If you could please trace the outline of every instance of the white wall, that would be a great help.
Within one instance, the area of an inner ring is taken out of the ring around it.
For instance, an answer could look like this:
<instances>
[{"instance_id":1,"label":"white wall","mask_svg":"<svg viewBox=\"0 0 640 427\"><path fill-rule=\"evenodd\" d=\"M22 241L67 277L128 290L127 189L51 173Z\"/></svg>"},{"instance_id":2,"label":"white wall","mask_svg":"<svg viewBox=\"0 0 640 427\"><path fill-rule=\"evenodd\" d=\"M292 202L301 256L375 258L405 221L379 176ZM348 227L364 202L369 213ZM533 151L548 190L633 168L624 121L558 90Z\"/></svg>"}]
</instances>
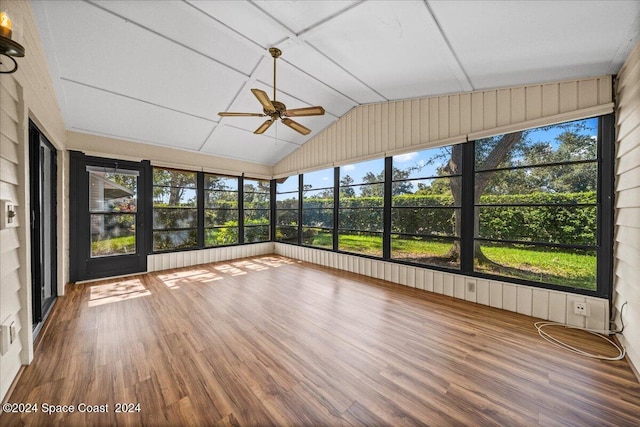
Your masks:
<instances>
[{"instance_id":1,"label":"white wall","mask_svg":"<svg viewBox=\"0 0 640 427\"><path fill-rule=\"evenodd\" d=\"M58 150L58 194L63 195L67 190L64 178L67 174L64 152L65 144L65 127L60 113L32 12L30 2L0 0L0 10L6 10L14 19L14 39L26 48L26 57L17 59L19 69L15 74L0 74L0 199L8 199L17 205L16 227L0 230L0 323L9 317L15 319L19 338L0 359L0 398L4 397L21 366L30 362L33 356L31 309L30 237L29 175L28 120L32 119ZM67 229L66 203L60 195L58 205L58 254L66 254L67 242L64 237ZM58 292L63 292L68 275L68 257L58 256Z\"/></svg>"},{"instance_id":2,"label":"white wall","mask_svg":"<svg viewBox=\"0 0 640 427\"><path fill-rule=\"evenodd\" d=\"M248 177L270 179L273 171L273 167L259 164L169 148L146 144L136 143L100 136L69 131L67 131L67 149L81 151L88 155L136 161L150 160L152 165L224 174L239 176L243 173Z\"/></svg>"},{"instance_id":3,"label":"white wall","mask_svg":"<svg viewBox=\"0 0 640 427\"><path fill-rule=\"evenodd\" d=\"M636 371L640 371L640 43L638 43L626 61L619 74L616 89L618 105L616 113L617 134L616 159L616 208L615 257L614 299L618 325L621 326L620 313L623 303L628 303L622 313L625 327L621 340L626 347L629 360L633 363Z\"/></svg>"}]
</instances>

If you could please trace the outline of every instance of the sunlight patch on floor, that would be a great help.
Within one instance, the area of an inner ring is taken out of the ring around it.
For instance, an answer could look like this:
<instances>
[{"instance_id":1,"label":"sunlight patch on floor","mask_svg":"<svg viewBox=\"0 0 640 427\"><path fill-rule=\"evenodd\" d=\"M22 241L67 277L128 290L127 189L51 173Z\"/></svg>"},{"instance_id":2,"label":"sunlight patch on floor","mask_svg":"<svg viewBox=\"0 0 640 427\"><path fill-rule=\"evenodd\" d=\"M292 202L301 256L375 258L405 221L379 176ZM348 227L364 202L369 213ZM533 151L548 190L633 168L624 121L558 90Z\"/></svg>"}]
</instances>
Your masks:
<instances>
[{"instance_id":1,"label":"sunlight patch on floor","mask_svg":"<svg viewBox=\"0 0 640 427\"><path fill-rule=\"evenodd\" d=\"M139 278L122 280L112 283L96 285L91 286L90 297L88 305L89 307L93 307L111 303L123 301L150 295L152 294L150 293Z\"/></svg>"},{"instance_id":2,"label":"sunlight patch on floor","mask_svg":"<svg viewBox=\"0 0 640 427\"><path fill-rule=\"evenodd\" d=\"M189 269L176 271L164 274L159 274L158 277L169 289L179 289L181 285L187 285L195 283L210 283L224 278L206 269Z\"/></svg>"}]
</instances>

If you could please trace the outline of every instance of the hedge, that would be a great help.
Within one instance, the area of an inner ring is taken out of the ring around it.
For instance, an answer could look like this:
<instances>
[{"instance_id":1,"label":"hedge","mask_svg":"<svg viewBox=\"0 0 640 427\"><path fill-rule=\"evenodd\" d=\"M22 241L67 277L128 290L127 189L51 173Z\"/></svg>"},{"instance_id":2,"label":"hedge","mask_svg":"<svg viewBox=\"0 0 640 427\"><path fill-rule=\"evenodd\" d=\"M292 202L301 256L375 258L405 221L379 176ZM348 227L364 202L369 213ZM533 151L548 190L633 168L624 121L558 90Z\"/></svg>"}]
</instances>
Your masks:
<instances>
[{"instance_id":1,"label":"hedge","mask_svg":"<svg viewBox=\"0 0 640 427\"><path fill-rule=\"evenodd\" d=\"M505 205L528 204L549 205L532 207L510 206L479 207L479 237L497 240L510 240L595 245L597 221L596 192L566 193L539 193L508 195L485 195L480 198L480 205ZM455 236L455 214L458 209L453 206L453 197L449 195L402 195L393 197L392 212L392 232L422 235ZM341 229L368 230L380 230L382 226L382 211L383 199L379 197L354 197L340 200L339 225ZM313 199L304 203L303 216L303 226L320 227L332 222L333 199ZM278 212L278 225L289 228L297 219L297 210ZM296 209L298 200L284 200L277 203L278 209ZM584 204L592 206L577 206Z\"/></svg>"}]
</instances>

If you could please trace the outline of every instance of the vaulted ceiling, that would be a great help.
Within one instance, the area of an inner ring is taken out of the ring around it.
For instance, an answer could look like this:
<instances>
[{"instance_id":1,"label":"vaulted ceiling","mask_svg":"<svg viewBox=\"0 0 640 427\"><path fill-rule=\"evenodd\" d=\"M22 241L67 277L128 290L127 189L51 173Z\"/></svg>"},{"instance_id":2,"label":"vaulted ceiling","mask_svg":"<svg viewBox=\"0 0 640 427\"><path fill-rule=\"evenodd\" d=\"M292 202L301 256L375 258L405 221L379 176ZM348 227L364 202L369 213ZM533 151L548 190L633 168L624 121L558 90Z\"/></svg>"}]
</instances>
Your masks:
<instances>
[{"instance_id":1,"label":"vaulted ceiling","mask_svg":"<svg viewBox=\"0 0 640 427\"><path fill-rule=\"evenodd\" d=\"M273 165L357 105L393 100L616 73L637 40L640 32L640 1L436 1L432 0L356 1L168 1L36 1L32 3L63 117L69 130ZM321 105L327 110L324 116L295 118L313 131L306 137L279 123L260 136L253 133L265 118L218 117L218 111L261 112L262 108L249 89L258 88L272 95L273 61L267 49L275 45L284 52L278 61L277 98L291 108Z\"/></svg>"}]
</instances>

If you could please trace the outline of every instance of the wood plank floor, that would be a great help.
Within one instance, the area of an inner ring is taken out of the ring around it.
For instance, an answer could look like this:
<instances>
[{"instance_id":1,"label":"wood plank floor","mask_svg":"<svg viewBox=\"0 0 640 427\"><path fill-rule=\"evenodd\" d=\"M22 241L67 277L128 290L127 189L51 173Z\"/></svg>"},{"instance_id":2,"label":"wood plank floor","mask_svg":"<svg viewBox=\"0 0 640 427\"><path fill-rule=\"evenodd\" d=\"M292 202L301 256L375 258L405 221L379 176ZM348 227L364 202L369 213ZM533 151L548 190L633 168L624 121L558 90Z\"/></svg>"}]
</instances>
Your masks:
<instances>
[{"instance_id":1,"label":"wood plank floor","mask_svg":"<svg viewBox=\"0 0 640 427\"><path fill-rule=\"evenodd\" d=\"M31 365L25 369L8 401L75 406L72 414L1 414L0 425L82 426L109 425L331 426L478 425L525 426L640 426L640 386L626 362L603 362L571 354L549 344L537 335L532 318L339 271L327 269L273 255L68 286L68 294L58 300ZM605 355L613 352L590 334L562 332L578 346ZM109 413L78 413L79 404L109 405ZM115 403L140 403L140 412L114 413Z\"/></svg>"}]
</instances>

